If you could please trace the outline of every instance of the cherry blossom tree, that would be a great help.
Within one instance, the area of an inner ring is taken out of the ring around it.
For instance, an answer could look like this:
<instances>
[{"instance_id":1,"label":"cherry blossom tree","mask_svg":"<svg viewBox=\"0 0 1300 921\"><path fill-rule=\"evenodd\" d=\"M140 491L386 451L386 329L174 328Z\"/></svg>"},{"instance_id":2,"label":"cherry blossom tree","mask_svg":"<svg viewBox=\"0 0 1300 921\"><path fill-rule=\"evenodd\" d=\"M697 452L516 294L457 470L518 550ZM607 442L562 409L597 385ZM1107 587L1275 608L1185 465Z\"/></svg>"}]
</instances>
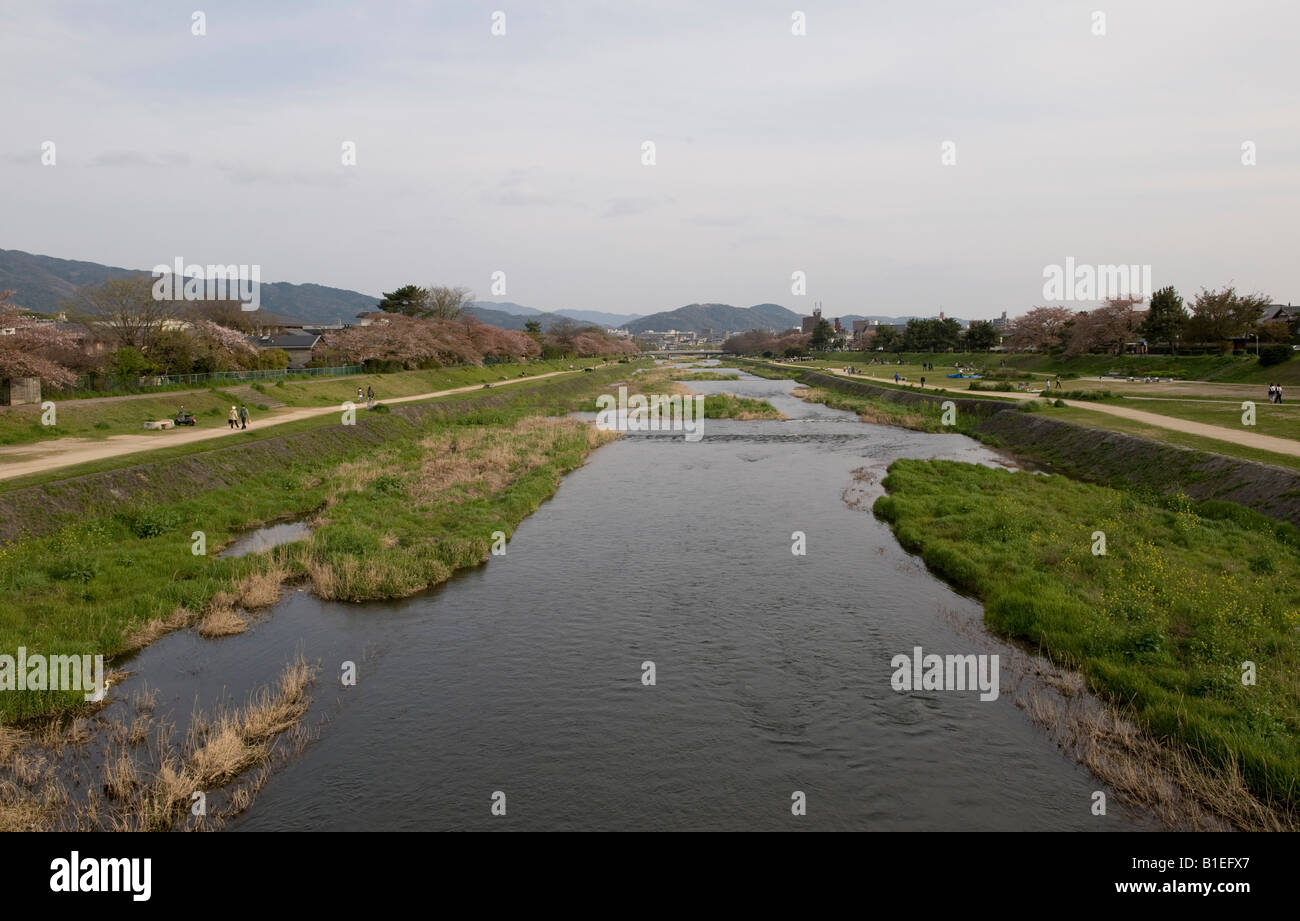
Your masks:
<instances>
[{"instance_id":1,"label":"cherry blossom tree","mask_svg":"<svg viewBox=\"0 0 1300 921\"><path fill-rule=\"evenodd\" d=\"M2 291L0 295L0 378L39 377L44 384L59 388L71 387L76 383L77 375L66 364L82 352L80 339L74 334L50 324L39 323L35 317L23 312L11 300L13 291Z\"/></svg>"},{"instance_id":2,"label":"cherry blossom tree","mask_svg":"<svg viewBox=\"0 0 1300 921\"><path fill-rule=\"evenodd\" d=\"M1062 343L1068 327L1076 318L1076 313L1062 306L1054 307L1035 307L1022 316L1016 318L1010 323L1006 343L1014 349L1048 351L1059 347Z\"/></svg>"}]
</instances>

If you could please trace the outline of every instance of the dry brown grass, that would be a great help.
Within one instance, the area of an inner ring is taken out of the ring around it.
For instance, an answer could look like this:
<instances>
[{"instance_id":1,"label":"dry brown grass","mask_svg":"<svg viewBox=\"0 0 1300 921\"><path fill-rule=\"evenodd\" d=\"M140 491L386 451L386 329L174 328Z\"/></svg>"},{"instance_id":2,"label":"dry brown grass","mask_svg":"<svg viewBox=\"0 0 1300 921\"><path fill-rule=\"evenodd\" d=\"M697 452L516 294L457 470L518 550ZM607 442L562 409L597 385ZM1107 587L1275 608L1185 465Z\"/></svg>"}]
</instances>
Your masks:
<instances>
[{"instance_id":1,"label":"dry brown grass","mask_svg":"<svg viewBox=\"0 0 1300 921\"><path fill-rule=\"evenodd\" d=\"M1213 768L1180 751L1158 743L1113 708L1080 691L1071 697L1034 687L1016 701L1035 723L1047 729L1065 751L1118 793L1123 802L1142 805L1170 829L1199 830L1300 831L1294 818L1270 807L1252 794L1234 763L1227 768Z\"/></svg>"},{"instance_id":2,"label":"dry brown grass","mask_svg":"<svg viewBox=\"0 0 1300 921\"><path fill-rule=\"evenodd\" d=\"M288 576L288 572L284 567L277 564L272 564L263 569L246 575L236 586L235 593L240 605L247 610L255 610L273 605L279 598L281 586Z\"/></svg>"},{"instance_id":3,"label":"dry brown grass","mask_svg":"<svg viewBox=\"0 0 1300 921\"><path fill-rule=\"evenodd\" d=\"M136 762L124 748L116 758L108 761L105 766L105 776L104 787L107 797L121 801L126 801L140 784Z\"/></svg>"},{"instance_id":4,"label":"dry brown grass","mask_svg":"<svg viewBox=\"0 0 1300 921\"><path fill-rule=\"evenodd\" d=\"M248 621L232 609L223 607L212 611L206 615L198 627L198 633L206 638L214 638L240 634L246 631L248 627Z\"/></svg>"},{"instance_id":5,"label":"dry brown grass","mask_svg":"<svg viewBox=\"0 0 1300 921\"><path fill-rule=\"evenodd\" d=\"M267 777L272 758L286 757L281 750L301 751L308 737L299 723L309 704L308 691L316 671L300 658L289 664L274 684L253 693L244 707L219 710L211 716L197 711L179 752L173 744L173 726L160 722L155 745L144 745L152 722L148 715L137 715L129 729L119 723L98 726L107 750L99 777L84 778L74 770L71 789L82 787L86 793L73 798L45 741L57 738L44 726L38 731L3 730L0 740L0 831L33 830L166 830L182 826L196 829L216 827L249 805ZM190 809L196 790L210 797L208 817L192 816ZM220 809L211 797L239 780ZM136 695L137 708L153 709L153 693ZM264 770L245 776L260 765ZM89 760L82 767L94 768Z\"/></svg>"},{"instance_id":6,"label":"dry brown grass","mask_svg":"<svg viewBox=\"0 0 1300 921\"><path fill-rule=\"evenodd\" d=\"M175 630L187 627L199 619L200 615L183 607L178 607L167 618L155 618L141 625L126 638L123 653L134 651L152 643L163 636Z\"/></svg>"},{"instance_id":7,"label":"dry brown grass","mask_svg":"<svg viewBox=\"0 0 1300 921\"><path fill-rule=\"evenodd\" d=\"M588 428L588 444L593 447L605 441L595 427L578 421L547 417L527 417L510 428L478 428L426 437L419 444L428 453L409 491L413 500L420 506L497 494L517 479L549 462L559 441L570 437L581 428Z\"/></svg>"}]
</instances>

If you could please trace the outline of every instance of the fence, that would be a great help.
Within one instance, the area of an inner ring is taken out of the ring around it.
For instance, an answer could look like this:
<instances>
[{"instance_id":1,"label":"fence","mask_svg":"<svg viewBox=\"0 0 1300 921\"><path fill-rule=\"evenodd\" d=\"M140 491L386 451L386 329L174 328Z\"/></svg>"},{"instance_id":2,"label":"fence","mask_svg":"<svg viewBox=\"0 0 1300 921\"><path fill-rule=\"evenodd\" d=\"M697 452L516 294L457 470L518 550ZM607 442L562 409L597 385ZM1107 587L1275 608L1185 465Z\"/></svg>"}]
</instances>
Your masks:
<instances>
[{"instance_id":1,"label":"fence","mask_svg":"<svg viewBox=\"0 0 1300 921\"><path fill-rule=\"evenodd\" d=\"M145 375L130 377L91 375L79 378L74 389L89 391L129 390L145 391L154 388L168 388L180 385L208 385L229 382L308 377L338 377L362 373L363 365L324 368L272 369L229 371L172 375Z\"/></svg>"}]
</instances>

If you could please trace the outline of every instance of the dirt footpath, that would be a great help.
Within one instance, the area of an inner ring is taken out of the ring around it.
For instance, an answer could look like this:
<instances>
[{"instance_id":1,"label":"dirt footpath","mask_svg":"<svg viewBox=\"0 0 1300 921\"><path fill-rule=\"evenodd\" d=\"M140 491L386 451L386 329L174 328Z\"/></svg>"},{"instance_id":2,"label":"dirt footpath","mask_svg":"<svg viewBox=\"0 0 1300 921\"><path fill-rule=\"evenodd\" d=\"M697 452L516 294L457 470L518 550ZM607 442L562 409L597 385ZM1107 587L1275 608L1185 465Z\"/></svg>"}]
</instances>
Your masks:
<instances>
[{"instance_id":1,"label":"dirt footpath","mask_svg":"<svg viewBox=\"0 0 1300 921\"><path fill-rule=\"evenodd\" d=\"M114 457L225 437L238 437L244 430L230 430L222 420L220 427L175 430L162 437L155 435L117 435L103 439L65 438L31 444L0 448L0 480L9 479ZM260 416L248 431L259 430L289 422L340 413L340 406L287 409ZM420 401L453 394L483 389L482 383L434 392L382 400L385 405ZM572 371L558 371L492 383L493 388L523 382L582 372L576 369Z\"/></svg>"},{"instance_id":2,"label":"dirt footpath","mask_svg":"<svg viewBox=\"0 0 1300 921\"><path fill-rule=\"evenodd\" d=\"M1129 419L1159 428L1228 442L1281 454L1300 456L1300 441L1254 433L1245 428L1236 429L1185 420L1126 407L1087 401L1064 400L1065 405L1072 407ZM1051 399L1046 393L999 392L991 395L1019 400ZM893 379L859 374L850 375L836 368L835 373L848 377L893 384ZM927 392L939 389L946 378L939 378L935 386L927 387ZM919 388L918 382L908 381L899 385Z\"/></svg>"}]
</instances>

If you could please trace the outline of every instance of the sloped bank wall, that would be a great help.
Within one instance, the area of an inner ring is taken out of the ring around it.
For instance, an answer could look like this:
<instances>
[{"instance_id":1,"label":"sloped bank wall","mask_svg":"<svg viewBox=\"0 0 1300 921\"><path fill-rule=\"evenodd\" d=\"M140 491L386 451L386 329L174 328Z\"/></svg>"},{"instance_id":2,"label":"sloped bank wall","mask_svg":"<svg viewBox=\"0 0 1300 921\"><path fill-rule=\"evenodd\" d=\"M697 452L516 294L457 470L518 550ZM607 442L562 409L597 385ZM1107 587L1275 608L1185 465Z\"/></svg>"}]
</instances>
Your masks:
<instances>
[{"instance_id":1,"label":"sloped bank wall","mask_svg":"<svg viewBox=\"0 0 1300 921\"><path fill-rule=\"evenodd\" d=\"M1169 444L1052 418L1044 413L1019 412L1017 404L892 389L808 370L796 375L802 383L890 402L913 405L953 400L959 411L983 417L971 433L982 441L1030 460L1047 469L1082 480L1114 486L1146 488L1162 494L1182 493L1195 500L1217 500L1241 504L1271 518L1300 527L1300 471Z\"/></svg>"}]
</instances>

